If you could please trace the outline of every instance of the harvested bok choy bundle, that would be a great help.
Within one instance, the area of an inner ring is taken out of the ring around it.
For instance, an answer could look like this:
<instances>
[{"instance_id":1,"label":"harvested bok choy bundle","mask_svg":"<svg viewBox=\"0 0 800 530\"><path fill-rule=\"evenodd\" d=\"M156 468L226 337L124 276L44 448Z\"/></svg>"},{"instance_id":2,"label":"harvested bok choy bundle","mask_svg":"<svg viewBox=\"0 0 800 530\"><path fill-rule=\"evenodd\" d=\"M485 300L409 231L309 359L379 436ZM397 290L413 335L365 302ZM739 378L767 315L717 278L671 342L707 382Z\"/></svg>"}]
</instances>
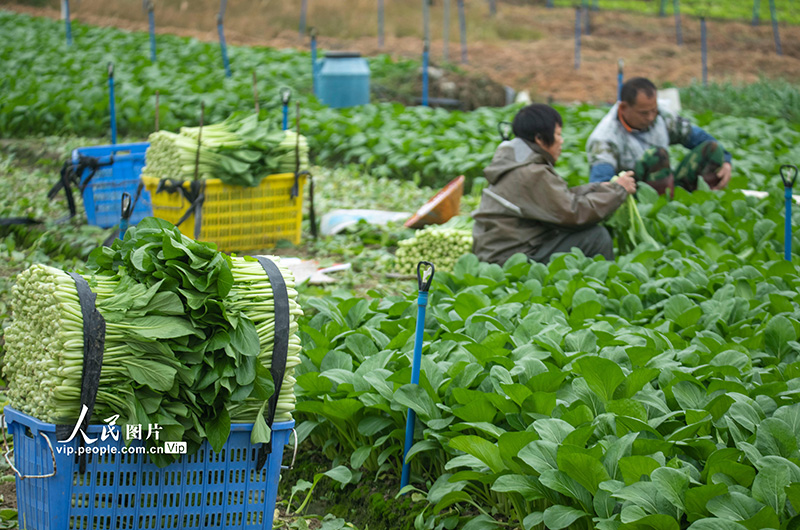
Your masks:
<instances>
[{"instance_id":1,"label":"harvested bok choy bundle","mask_svg":"<svg viewBox=\"0 0 800 530\"><path fill-rule=\"evenodd\" d=\"M270 437L263 418L257 417L273 393L274 384L270 372L276 318L270 283L258 262L223 255L213 245L191 241L166 221L148 218L128 230L124 240L93 251L90 262L94 273L83 276L96 296L95 305L105 322L102 365L93 423L119 413L118 425L160 425L160 441L148 440L150 445L167 441L186 441L192 454L205 439L219 452L229 435L231 421L254 423L263 427L253 431L253 443L264 442ZM4 371L8 381L11 406L51 423L74 423L80 412L84 349L84 317L73 277L57 269L36 264L20 274L12 293L13 322L6 331L6 364ZM294 400L292 379L283 379L276 422L289 419ZM292 323L301 312L296 303L293 279L287 270L278 268L287 288L289 313L284 319ZM299 361L299 341L296 336L297 325L293 323L288 328L287 374ZM151 455L160 466L171 462L175 455Z\"/></svg>"},{"instance_id":2,"label":"harvested bok choy bundle","mask_svg":"<svg viewBox=\"0 0 800 530\"><path fill-rule=\"evenodd\" d=\"M607 225L612 228L617 239L617 244L620 252L625 253L632 251L637 245L647 244L659 249L660 244L651 236L646 227L640 213L633 195L629 194L623 204L618 208L607 222ZM651 193L652 188L648 186L640 186L638 193ZM613 182L620 176L618 175L612 178L611 182Z\"/></svg>"},{"instance_id":3,"label":"harvested bok choy bundle","mask_svg":"<svg viewBox=\"0 0 800 530\"><path fill-rule=\"evenodd\" d=\"M276 330L275 298L276 294L262 265L253 258L232 257L233 286L229 295L230 301L229 307L247 317L255 324L258 335L260 350L258 361L267 369L271 368ZM298 328L297 320L304 314L296 301L297 293L292 273L287 268L280 266L280 258L270 256L269 259L276 263L285 281L289 307L288 347L284 377L279 391L274 422L291 421L291 414L295 404L293 369L300 364L301 341L297 334ZM229 406L231 421L251 423L262 408L263 402L256 399L247 399L242 402L234 403Z\"/></svg>"},{"instance_id":4,"label":"harvested bok choy bundle","mask_svg":"<svg viewBox=\"0 0 800 530\"><path fill-rule=\"evenodd\" d=\"M178 133L159 131L149 135L150 146L145 153L146 164L142 174L156 178L180 181L193 180L197 169L197 177L201 179L219 179L226 184L252 187L258 185L262 178L270 174L295 171L295 152L297 137L296 133L281 130L274 126L265 118L261 120L258 114L239 112L220 123L201 127L182 127ZM308 168L308 149L306 139L300 136L300 170Z\"/></svg>"}]
</instances>

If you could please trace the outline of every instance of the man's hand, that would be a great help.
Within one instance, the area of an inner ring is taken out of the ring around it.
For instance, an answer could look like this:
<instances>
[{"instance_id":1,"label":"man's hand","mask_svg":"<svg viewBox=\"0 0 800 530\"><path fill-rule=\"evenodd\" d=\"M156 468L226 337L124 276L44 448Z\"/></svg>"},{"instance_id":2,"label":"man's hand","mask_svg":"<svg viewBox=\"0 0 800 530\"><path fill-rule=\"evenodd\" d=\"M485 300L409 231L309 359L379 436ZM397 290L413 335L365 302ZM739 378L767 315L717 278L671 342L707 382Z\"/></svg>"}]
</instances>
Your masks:
<instances>
[{"instance_id":1,"label":"man's hand","mask_svg":"<svg viewBox=\"0 0 800 530\"><path fill-rule=\"evenodd\" d=\"M628 194L633 194L636 192L637 186L635 179L633 178L634 172L632 171L625 171L616 176L613 182L606 182L603 184L609 185L614 184L618 184L626 190Z\"/></svg>"},{"instance_id":2,"label":"man's hand","mask_svg":"<svg viewBox=\"0 0 800 530\"><path fill-rule=\"evenodd\" d=\"M729 162L725 162L716 173L717 177L721 179L718 184L711 189L717 190L721 190L725 188L729 182L731 178L732 166Z\"/></svg>"}]
</instances>

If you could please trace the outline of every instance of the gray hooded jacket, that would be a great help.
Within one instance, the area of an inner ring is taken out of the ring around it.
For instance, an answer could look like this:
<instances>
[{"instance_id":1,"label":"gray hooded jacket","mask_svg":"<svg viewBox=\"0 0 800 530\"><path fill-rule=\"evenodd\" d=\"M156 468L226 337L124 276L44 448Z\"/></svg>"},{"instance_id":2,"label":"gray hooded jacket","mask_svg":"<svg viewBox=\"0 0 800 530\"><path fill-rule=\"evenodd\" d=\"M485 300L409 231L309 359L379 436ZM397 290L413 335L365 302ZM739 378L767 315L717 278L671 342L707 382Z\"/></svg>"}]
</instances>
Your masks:
<instances>
[{"instance_id":1,"label":"gray hooded jacket","mask_svg":"<svg viewBox=\"0 0 800 530\"><path fill-rule=\"evenodd\" d=\"M479 208L473 215L475 222L473 230L473 252L483 261L502 264L515 253L523 253L530 256L546 241L561 231L574 231L587 228L609 217L626 200L627 192L618 184L592 183L571 188L554 170L552 156L537 145L518 138L500 144L490 165L483 171L491 186L483 190Z\"/></svg>"}]
</instances>

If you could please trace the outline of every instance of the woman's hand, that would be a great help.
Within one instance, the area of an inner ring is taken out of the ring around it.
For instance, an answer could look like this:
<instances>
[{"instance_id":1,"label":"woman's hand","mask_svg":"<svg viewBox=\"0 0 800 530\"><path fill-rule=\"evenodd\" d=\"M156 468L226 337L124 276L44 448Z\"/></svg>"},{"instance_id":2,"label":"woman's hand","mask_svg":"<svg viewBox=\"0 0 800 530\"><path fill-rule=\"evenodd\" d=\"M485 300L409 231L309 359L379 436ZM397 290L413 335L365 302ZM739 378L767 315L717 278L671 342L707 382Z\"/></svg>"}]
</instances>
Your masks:
<instances>
[{"instance_id":1,"label":"woman's hand","mask_svg":"<svg viewBox=\"0 0 800 530\"><path fill-rule=\"evenodd\" d=\"M624 188L628 194L634 194L637 189L637 183L633 177L634 173L633 171L626 171L621 173L614 178L612 182L607 182L608 185L613 184L618 184Z\"/></svg>"}]
</instances>

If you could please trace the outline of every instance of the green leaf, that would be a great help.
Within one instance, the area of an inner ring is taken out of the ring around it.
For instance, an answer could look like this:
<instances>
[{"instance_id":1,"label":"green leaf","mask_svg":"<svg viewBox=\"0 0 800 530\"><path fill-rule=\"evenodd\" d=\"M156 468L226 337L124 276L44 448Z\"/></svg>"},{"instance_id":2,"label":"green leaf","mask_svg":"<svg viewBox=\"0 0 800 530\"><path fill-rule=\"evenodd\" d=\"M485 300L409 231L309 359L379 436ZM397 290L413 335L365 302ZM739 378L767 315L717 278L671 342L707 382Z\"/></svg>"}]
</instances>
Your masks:
<instances>
[{"instance_id":1,"label":"green leaf","mask_svg":"<svg viewBox=\"0 0 800 530\"><path fill-rule=\"evenodd\" d=\"M450 440L449 444L452 448L469 454L477 458L489 467L495 473L499 473L506 469L497 446L486 440L477 436L469 435L465 436L458 436Z\"/></svg>"},{"instance_id":2,"label":"green leaf","mask_svg":"<svg viewBox=\"0 0 800 530\"><path fill-rule=\"evenodd\" d=\"M372 451L372 447L368 446L363 446L356 449L351 455L350 464L353 469L358 470L364 463L369 457Z\"/></svg>"},{"instance_id":3,"label":"green leaf","mask_svg":"<svg viewBox=\"0 0 800 530\"><path fill-rule=\"evenodd\" d=\"M625 381L625 377L620 367L612 361L600 357L592 356L580 358L576 363L579 371L592 391L599 396L604 403L612 401L616 388Z\"/></svg>"},{"instance_id":4,"label":"green leaf","mask_svg":"<svg viewBox=\"0 0 800 530\"><path fill-rule=\"evenodd\" d=\"M539 525L543 523L543 512L532 512L525 517L523 521L523 530L531 530Z\"/></svg>"},{"instance_id":5,"label":"green leaf","mask_svg":"<svg viewBox=\"0 0 800 530\"><path fill-rule=\"evenodd\" d=\"M785 467L777 465L768 465L760 470L756 476L752 488L753 498L771 507L778 515L782 515L785 509L786 497L785 487L790 484L789 473Z\"/></svg>"},{"instance_id":6,"label":"green leaf","mask_svg":"<svg viewBox=\"0 0 800 530\"><path fill-rule=\"evenodd\" d=\"M467 291L458 294L455 299L454 308L457 314L463 319L465 319L477 311L488 306L490 302L488 298L484 296L480 296L476 293Z\"/></svg>"},{"instance_id":7,"label":"green leaf","mask_svg":"<svg viewBox=\"0 0 800 530\"><path fill-rule=\"evenodd\" d=\"M585 512L568 506L558 505L554 505L546 509L544 513L543 520L546 527L552 530L560 530L568 527L581 518L590 515Z\"/></svg>"},{"instance_id":8,"label":"green leaf","mask_svg":"<svg viewBox=\"0 0 800 530\"><path fill-rule=\"evenodd\" d=\"M606 469L598 459L583 453L576 451L567 451L568 446L563 446L559 449L557 459L559 469L575 480L585 488L594 496L597 492L600 483L611 479Z\"/></svg>"},{"instance_id":9,"label":"green leaf","mask_svg":"<svg viewBox=\"0 0 800 530\"><path fill-rule=\"evenodd\" d=\"M470 520L464 525L463 530L492 530L499 527L501 525L499 523L489 516L484 514L482 514L475 517Z\"/></svg>"},{"instance_id":10,"label":"green leaf","mask_svg":"<svg viewBox=\"0 0 800 530\"><path fill-rule=\"evenodd\" d=\"M127 321L125 328L127 332L137 337L145 339L174 339L186 336L195 335L199 337L203 337L203 333L199 330L188 320L182 317L150 315L144 317L132 318Z\"/></svg>"},{"instance_id":11,"label":"green leaf","mask_svg":"<svg viewBox=\"0 0 800 530\"><path fill-rule=\"evenodd\" d=\"M676 520L670 516L662 514L651 514L632 522L627 523L620 526L619 530L680 530L680 526Z\"/></svg>"},{"instance_id":12,"label":"green leaf","mask_svg":"<svg viewBox=\"0 0 800 530\"><path fill-rule=\"evenodd\" d=\"M334 468L323 473L335 481L341 483L339 484L345 485L351 482L353 478L353 474L350 469L344 466L338 466Z\"/></svg>"},{"instance_id":13,"label":"green leaf","mask_svg":"<svg viewBox=\"0 0 800 530\"><path fill-rule=\"evenodd\" d=\"M793 483L785 488L785 490L787 497L796 513L800 507L800 483Z\"/></svg>"},{"instance_id":14,"label":"green leaf","mask_svg":"<svg viewBox=\"0 0 800 530\"><path fill-rule=\"evenodd\" d=\"M665 317L674 322L681 328L686 328L695 324L703 314L703 310L682 293L669 298L664 307Z\"/></svg>"},{"instance_id":15,"label":"green leaf","mask_svg":"<svg viewBox=\"0 0 800 530\"><path fill-rule=\"evenodd\" d=\"M240 317L237 325L230 335L231 339L230 345L235 351L243 356L250 357L257 357L261 350L257 331L255 326L249 318L244 317Z\"/></svg>"},{"instance_id":16,"label":"green leaf","mask_svg":"<svg viewBox=\"0 0 800 530\"><path fill-rule=\"evenodd\" d=\"M797 340L797 335L794 327L787 317L779 315L770 319L764 331L764 336L765 346L768 352L777 357L782 358L784 354L791 350L788 342Z\"/></svg>"},{"instance_id":17,"label":"green leaf","mask_svg":"<svg viewBox=\"0 0 800 530\"><path fill-rule=\"evenodd\" d=\"M659 492L674 506L680 510L685 511L684 497L689 486L690 477L684 472L668 467L661 467L651 472L651 479L659 488Z\"/></svg>"},{"instance_id":18,"label":"green leaf","mask_svg":"<svg viewBox=\"0 0 800 530\"><path fill-rule=\"evenodd\" d=\"M438 513L452 505L461 502L466 502L470 503L473 502L471 496L467 493L463 491L453 491L444 495L440 501L436 505L433 509L434 513Z\"/></svg>"},{"instance_id":19,"label":"green leaf","mask_svg":"<svg viewBox=\"0 0 800 530\"><path fill-rule=\"evenodd\" d=\"M644 456L629 456L620 459L619 463L619 467L626 485L630 485L641 480L643 476L649 477L654 470L660 467L660 464L652 458Z\"/></svg>"},{"instance_id":20,"label":"green leaf","mask_svg":"<svg viewBox=\"0 0 800 530\"><path fill-rule=\"evenodd\" d=\"M765 420L759 424L757 429L755 447L764 455L774 455L789 458L798 456L798 444L796 431L792 431L791 427L783 420L772 417Z\"/></svg>"},{"instance_id":21,"label":"green leaf","mask_svg":"<svg viewBox=\"0 0 800 530\"><path fill-rule=\"evenodd\" d=\"M403 406L412 409L418 414L421 419L426 420L441 418L441 413L425 390L418 385L406 384L397 390L394 394L394 400Z\"/></svg>"},{"instance_id":22,"label":"green leaf","mask_svg":"<svg viewBox=\"0 0 800 530\"><path fill-rule=\"evenodd\" d=\"M707 518L696 521L691 525L689 526L687 530L747 530L747 528L738 523L729 520L716 518Z\"/></svg>"},{"instance_id":23,"label":"green leaf","mask_svg":"<svg viewBox=\"0 0 800 530\"><path fill-rule=\"evenodd\" d=\"M777 529L781 527L781 524L779 518L775 512L771 507L765 506L754 516L746 521L742 521L742 524L750 530L761 530L769 528Z\"/></svg>"},{"instance_id":24,"label":"green leaf","mask_svg":"<svg viewBox=\"0 0 800 530\"><path fill-rule=\"evenodd\" d=\"M531 476L523 475L510 474L499 476L492 485L492 490L503 493L519 493L526 501L530 502L545 498L542 485Z\"/></svg>"},{"instance_id":25,"label":"green leaf","mask_svg":"<svg viewBox=\"0 0 800 530\"><path fill-rule=\"evenodd\" d=\"M430 504L436 504L443 499L446 494L457 491L461 491L469 483L466 481L451 481L450 478L454 476L450 473L446 473L439 476L433 485L429 489L427 496L427 499Z\"/></svg>"},{"instance_id":26,"label":"green leaf","mask_svg":"<svg viewBox=\"0 0 800 530\"><path fill-rule=\"evenodd\" d=\"M428 451L436 450L442 448L439 442L432 440L421 440L412 445L406 456L406 462L410 462L411 460L416 454Z\"/></svg>"},{"instance_id":27,"label":"green leaf","mask_svg":"<svg viewBox=\"0 0 800 530\"><path fill-rule=\"evenodd\" d=\"M251 444L268 443L271 437L271 430L266 422L265 414L268 403L268 401L264 401L256 417L251 435Z\"/></svg>"},{"instance_id":28,"label":"green leaf","mask_svg":"<svg viewBox=\"0 0 800 530\"><path fill-rule=\"evenodd\" d=\"M733 492L710 499L706 506L709 512L722 519L737 521L742 521L750 518L756 515L764 506L762 503L748 496L738 492Z\"/></svg>"},{"instance_id":29,"label":"green leaf","mask_svg":"<svg viewBox=\"0 0 800 530\"><path fill-rule=\"evenodd\" d=\"M217 414L208 421L205 429L208 440L214 452L219 453L224 446L230 433L230 417L226 408L224 407L217 411Z\"/></svg>"},{"instance_id":30,"label":"green leaf","mask_svg":"<svg viewBox=\"0 0 800 530\"><path fill-rule=\"evenodd\" d=\"M686 493L685 500L686 512L690 521L694 521L703 517L707 517L710 513L706 506L710 500L728 492L728 487L724 484L709 484L698 487L690 488Z\"/></svg>"},{"instance_id":31,"label":"green leaf","mask_svg":"<svg viewBox=\"0 0 800 530\"><path fill-rule=\"evenodd\" d=\"M558 470L557 455L559 444L544 440L539 440L530 443L519 451L518 457L524 462L540 474L550 470Z\"/></svg>"},{"instance_id":32,"label":"green leaf","mask_svg":"<svg viewBox=\"0 0 800 530\"><path fill-rule=\"evenodd\" d=\"M142 385L148 386L154 390L164 392L168 391L173 387L177 370L171 366L164 363L137 357L131 356L124 361L125 368L135 382Z\"/></svg>"},{"instance_id":33,"label":"green leaf","mask_svg":"<svg viewBox=\"0 0 800 530\"><path fill-rule=\"evenodd\" d=\"M562 443L566 438L575 429L570 424L562 420L555 418L546 418L548 419L539 420L533 423L533 427L539 435L542 440L552 442L558 444Z\"/></svg>"}]
</instances>

